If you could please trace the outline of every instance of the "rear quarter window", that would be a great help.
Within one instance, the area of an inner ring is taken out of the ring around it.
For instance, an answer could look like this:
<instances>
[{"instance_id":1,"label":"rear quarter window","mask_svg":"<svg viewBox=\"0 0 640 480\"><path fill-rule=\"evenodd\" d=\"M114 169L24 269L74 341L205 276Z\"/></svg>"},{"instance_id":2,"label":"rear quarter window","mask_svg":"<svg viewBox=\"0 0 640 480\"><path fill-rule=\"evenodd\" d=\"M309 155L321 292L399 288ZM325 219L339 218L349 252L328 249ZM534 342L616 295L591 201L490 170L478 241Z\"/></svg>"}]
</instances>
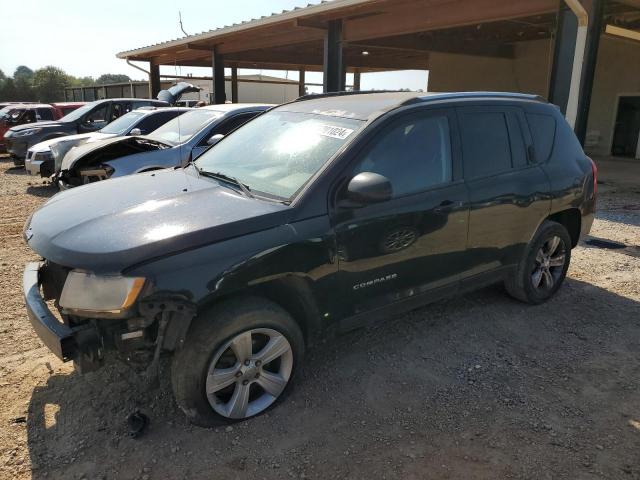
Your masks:
<instances>
[{"instance_id":1,"label":"rear quarter window","mask_svg":"<svg viewBox=\"0 0 640 480\"><path fill-rule=\"evenodd\" d=\"M547 161L552 154L556 133L556 120L552 115L527 113L526 116L530 129L535 148L535 158L538 163L542 163Z\"/></svg>"}]
</instances>

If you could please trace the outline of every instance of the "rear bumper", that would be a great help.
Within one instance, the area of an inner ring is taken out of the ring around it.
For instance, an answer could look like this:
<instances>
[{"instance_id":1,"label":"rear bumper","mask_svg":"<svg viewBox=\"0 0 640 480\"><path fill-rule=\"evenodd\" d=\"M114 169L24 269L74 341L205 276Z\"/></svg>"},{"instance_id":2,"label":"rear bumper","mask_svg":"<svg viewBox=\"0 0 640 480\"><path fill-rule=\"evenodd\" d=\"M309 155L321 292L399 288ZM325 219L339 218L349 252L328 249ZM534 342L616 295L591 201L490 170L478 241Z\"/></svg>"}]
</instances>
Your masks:
<instances>
[{"instance_id":1,"label":"rear bumper","mask_svg":"<svg viewBox=\"0 0 640 480\"><path fill-rule=\"evenodd\" d=\"M59 358L63 361L73 360L77 351L77 347L73 330L69 327L59 322L57 318L52 314L41 295L39 281L39 271L42 263L33 262L26 265L23 276L23 291L28 317L34 330L42 342Z\"/></svg>"}]
</instances>

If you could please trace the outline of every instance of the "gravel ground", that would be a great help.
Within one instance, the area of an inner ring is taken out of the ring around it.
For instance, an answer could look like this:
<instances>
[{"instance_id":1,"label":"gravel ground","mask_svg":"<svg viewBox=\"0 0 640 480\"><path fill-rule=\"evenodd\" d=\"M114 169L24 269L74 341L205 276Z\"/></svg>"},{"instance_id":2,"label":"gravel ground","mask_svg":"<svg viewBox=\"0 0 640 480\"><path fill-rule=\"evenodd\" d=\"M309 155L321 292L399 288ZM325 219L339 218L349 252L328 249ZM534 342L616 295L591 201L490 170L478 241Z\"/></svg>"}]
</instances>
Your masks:
<instances>
[{"instance_id":1,"label":"gravel ground","mask_svg":"<svg viewBox=\"0 0 640 480\"><path fill-rule=\"evenodd\" d=\"M120 364L81 377L54 357L39 342L27 322L20 291L23 264L36 258L23 244L20 231L29 213L55 192L52 188L12 167L7 158L0 158L0 374L0 478L22 479L296 478L475 479L519 478L524 479L640 479L640 257L640 188L606 185L601 188L600 210L591 235L624 243L630 247L622 250L605 250L582 244L575 250L569 278L557 296L545 306L530 307L511 300L497 286L454 300L441 302L381 324L337 338L309 352L303 375L288 401L266 415L232 427L207 430L189 425L174 405L168 384L152 392L141 391L136 375ZM128 437L124 418L139 407L152 419L148 431L138 440Z\"/></svg>"}]
</instances>

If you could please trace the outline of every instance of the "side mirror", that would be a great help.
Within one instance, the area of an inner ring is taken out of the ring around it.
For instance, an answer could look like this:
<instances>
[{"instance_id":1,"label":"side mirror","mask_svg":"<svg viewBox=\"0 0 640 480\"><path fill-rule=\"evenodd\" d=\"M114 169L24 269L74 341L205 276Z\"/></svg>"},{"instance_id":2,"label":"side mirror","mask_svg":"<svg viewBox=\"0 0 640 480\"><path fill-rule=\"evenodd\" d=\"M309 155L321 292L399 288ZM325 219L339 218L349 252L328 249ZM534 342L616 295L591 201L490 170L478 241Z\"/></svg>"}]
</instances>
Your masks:
<instances>
[{"instance_id":1,"label":"side mirror","mask_svg":"<svg viewBox=\"0 0 640 480\"><path fill-rule=\"evenodd\" d=\"M129 135L134 136L138 136L143 134L142 130L139 128L133 128L129 133Z\"/></svg>"},{"instance_id":2,"label":"side mirror","mask_svg":"<svg viewBox=\"0 0 640 480\"><path fill-rule=\"evenodd\" d=\"M207 141L207 145L211 146L215 145L222 140L225 136L226 135L221 134L218 134L214 135Z\"/></svg>"},{"instance_id":3,"label":"side mirror","mask_svg":"<svg viewBox=\"0 0 640 480\"><path fill-rule=\"evenodd\" d=\"M393 194L392 185L388 178L379 174L368 172L362 172L355 176L349 183L347 187L347 199L355 204L365 205L385 202L391 199Z\"/></svg>"}]
</instances>

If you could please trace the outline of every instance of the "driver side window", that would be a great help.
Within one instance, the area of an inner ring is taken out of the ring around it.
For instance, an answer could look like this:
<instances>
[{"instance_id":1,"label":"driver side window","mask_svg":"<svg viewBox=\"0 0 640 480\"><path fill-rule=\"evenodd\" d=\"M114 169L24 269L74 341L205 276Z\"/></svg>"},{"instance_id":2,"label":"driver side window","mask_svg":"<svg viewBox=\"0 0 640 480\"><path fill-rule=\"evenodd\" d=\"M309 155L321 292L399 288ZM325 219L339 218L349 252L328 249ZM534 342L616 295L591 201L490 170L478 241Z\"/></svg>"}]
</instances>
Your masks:
<instances>
[{"instance_id":1,"label":"driver side window","mask_svg":"<svg viewBox=\"0 0 640 480\"><path fill-rule=\"evenodd\" d=\"M445 114L413 114L402 118L392 124L374 140L373 144L367 148L361 160L354 170L354 175L364 172L376 173L384 176L391 182L394 198L400 197L424 191L434 186L451 182L452 178L452 161L449 119Z\"/></svg>"},{"instance_id":2,"label":"driver side window","mask_svg":"<svg viewBox=\"0 0 640 480\"><path fill-rule=\"evenodd\" d=\"M91 124L106 124L107 122L108 108L110 104L106 103L87 114L84 120L84 123Z\"/></svg>"}]
</instances>

